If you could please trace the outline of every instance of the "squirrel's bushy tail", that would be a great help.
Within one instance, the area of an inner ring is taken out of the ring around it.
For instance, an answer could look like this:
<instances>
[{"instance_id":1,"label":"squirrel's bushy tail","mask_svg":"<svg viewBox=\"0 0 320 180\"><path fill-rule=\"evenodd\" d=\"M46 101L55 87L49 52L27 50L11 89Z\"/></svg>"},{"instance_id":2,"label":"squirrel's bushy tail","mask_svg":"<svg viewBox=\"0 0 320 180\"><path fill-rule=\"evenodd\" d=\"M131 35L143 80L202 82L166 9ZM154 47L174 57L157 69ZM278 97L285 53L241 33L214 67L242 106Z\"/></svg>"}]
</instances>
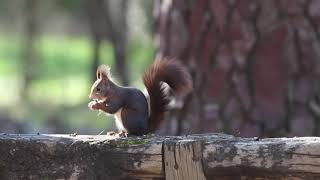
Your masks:
<instances>
[{"instance_id":1,"label":"squirrel's bushy tail","mask_svg":"<svg viewBox=\"0 0 320 180\"><path fill-rule=\"evenodd\" d=\"M149 127L152 132L157 129L160 124L164 118L164 114L170 101L165 91L165 86L163 86L163 82L167 83L174 92L175 93L181 95L188 93L192 90L192 80L190 75L188 71L182 64L177 61L165 59L157 59L146 71L143 76L143 80L149 95L150 101L150 108Z\"/></svg>"}]
</instances>

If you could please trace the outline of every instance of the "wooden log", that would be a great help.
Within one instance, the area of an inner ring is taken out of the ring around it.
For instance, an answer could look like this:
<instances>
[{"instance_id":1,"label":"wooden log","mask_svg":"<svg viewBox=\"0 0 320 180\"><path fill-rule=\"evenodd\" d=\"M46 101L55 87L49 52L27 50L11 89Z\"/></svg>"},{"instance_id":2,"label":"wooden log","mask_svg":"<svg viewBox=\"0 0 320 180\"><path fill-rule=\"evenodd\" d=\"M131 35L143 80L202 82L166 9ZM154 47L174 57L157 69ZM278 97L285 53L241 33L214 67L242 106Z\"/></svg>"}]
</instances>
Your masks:
<instances>
[{"instance_id":1,"label":"wooden log","mask_svg":"<svg viewBox=\"0 0 320 180\"><path fill-rule=\"evenodd\" d=\"M320 179L320 137L282 138L260 139L254 138L240 138L222 134L207 134L171 137L149 136L140 137L118 138L104 135L90 136L80 135L76 136L62 135L11 135L1 134L0 139L0 179L166 179L267 179Z\"/></svg>"},{"instance_id":2,"label":"wooden log","mask_svg":"<svg viewBox=\"0 0 320 180\"><path fill-rule=\"evenodd\" d=\"M74 137L67 135L0 135L0 179L87 179L140 179L163 178L162 157L162 137L142 137L116 139L113 137L104 135L90 136L79 135Z\"/></svg>"},{"instance_id":3,"label":"wooden log","mask_svg":"<svg viewBox=\"0 0 320 180\"><path fill-rule=\"evenodd\" d=\"M169 159L168 165L173 164L171 167L165 166L166 177L173 179L197 179L202 179L203 175L207 179L296 179L320 179L320 138L316 137L284 138L271 138L267 139L249 138L239 138L227 135L219 134L211 134L209 135L196 135L174 140L166 140L164 144L164 152L165 160ZM187 158L195 161L186 166L186 158L181 156L182 152L191 155ZM189 169L190 165L197 164L195 168ZM202 144L194 146L195 142ZM179 173L179 168L182 168L182 173ZM195 177L194 173L199 174Z\"/></svg>"}]
</instances>

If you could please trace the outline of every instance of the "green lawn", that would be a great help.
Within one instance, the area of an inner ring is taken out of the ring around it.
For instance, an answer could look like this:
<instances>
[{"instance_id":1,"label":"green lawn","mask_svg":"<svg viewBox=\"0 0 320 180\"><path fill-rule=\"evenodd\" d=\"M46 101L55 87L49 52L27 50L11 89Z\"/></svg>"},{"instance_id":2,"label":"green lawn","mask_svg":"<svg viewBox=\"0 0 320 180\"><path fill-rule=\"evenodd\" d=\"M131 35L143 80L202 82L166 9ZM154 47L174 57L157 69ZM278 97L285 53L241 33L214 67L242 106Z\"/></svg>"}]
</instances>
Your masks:
<instances>
[{"instance_id":1,"label":"green lawn","mask_svg":"<svg viewBox=\"0 0 320 180\"><path fill-rule=\"evenodd\" d=\"M32 69L36 75L36 79L32 83L28 93L32 102L21 106L21 101L18 97L21 89L22 69L21 70L22 54L21 56L22 43L19 37L12 36L0 36L0 110L9 109L11 116L18 121L27 121L31 123L34 128L32 131L43 131L44 127L48 124L48 119L53 116L57 119L61 119L61 123L67 127L65 131L80 131L84 128L93 129L96 133L111 126L111 121L103 115L98 116L96 112L91 111L87 108L88 96L91 84L91 79L90 68L92 52L90 40L82 37L57 37L45 36L36 42L35 49L39 57L38 62ZM145 68L152 62L154 50L151 42L129 42L128 55L128 63L132 85L142 89L143 87L141 77ZM112 45L104 41L101 54L102 58L102 62L108 64L114 70L113 66L114 62Z\"/></svg>"}]
</instances>

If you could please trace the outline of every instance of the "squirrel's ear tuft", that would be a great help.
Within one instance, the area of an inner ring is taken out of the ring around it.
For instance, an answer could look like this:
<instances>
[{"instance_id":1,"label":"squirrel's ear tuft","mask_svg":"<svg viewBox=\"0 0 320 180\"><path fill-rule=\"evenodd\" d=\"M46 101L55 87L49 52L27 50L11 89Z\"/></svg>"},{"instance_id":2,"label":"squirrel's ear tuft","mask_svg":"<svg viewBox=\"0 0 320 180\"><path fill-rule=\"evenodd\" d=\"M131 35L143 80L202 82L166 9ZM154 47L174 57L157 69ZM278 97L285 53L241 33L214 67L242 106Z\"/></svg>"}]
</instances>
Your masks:
<instances>
[{"instance_id":1,"label":"squirrel's ear tuft","mask_svg":"<svg viewBox=\"0 0 320 180\"><path fill-rule=\"evenodd\" d=\"M110 67L106 65L102 64L104 65L100 65L97 69L97 72L96 73L97 79L110 79Z\"/></svg>"}]
</instances>

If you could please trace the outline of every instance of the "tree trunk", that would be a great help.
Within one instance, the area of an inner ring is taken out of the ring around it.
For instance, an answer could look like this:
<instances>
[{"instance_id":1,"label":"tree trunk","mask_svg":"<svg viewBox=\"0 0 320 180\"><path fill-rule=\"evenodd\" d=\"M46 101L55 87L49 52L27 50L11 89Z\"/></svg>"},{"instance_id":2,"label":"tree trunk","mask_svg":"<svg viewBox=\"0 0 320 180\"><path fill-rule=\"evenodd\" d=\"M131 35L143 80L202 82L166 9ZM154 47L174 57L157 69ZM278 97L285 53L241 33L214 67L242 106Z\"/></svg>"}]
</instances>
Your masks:
<instances>
[{"instance_id":1,"label":"tree trunk","mask_svg":"<svg viewBox=\"0 0 320 180\"><path fill-rule=\"evenodd\" d=\"M100 45L103 39L102 36L109 40L113 47L115 67L116 72L122 84L126 86L129 84L129 74L127 66L127 22L126 18L127 12L127 1L125 0L114 1L106 0L93 0L91 1L87 1L84 3L87 7L89 18L89 24L91 29L93 40L94 50L92 68L95 74L96 67L100 59L99 54Z\"/></svg>"},{"instance_id":2,"label":"tree trunk","mask_svg":"<svg viewBox=\"0 0 320 180\"><path fill-rule=\"evenodd\" d=\"M91 69L92 79L93 83L96 79L96 70L100 63L100 51L101 43L103 39L104 30L105 26L104 27L102 16L103 16L97 0L91 0L89 1L85 1L84 5L88 13L88 20L90 28L91 34L93 52Z\"/></svg>"},{"instance_id":3,"label":"tree trunk","mask_svg":"<svg viewBox=\"0 0 320 180\"><path fill-rule=\"evenodd\" d=\"M38 4L39 4L38 0L32 0L28 1L25 1L24 13L25 17L25 29L24 38L25 38L23 43L22 56L21 70L23 78L20 97L22 101L28 102L29 100L28 92L30 84L34 79L38 70L37 66L38 62L37 56L35 50L35 40L37 33L38 35L37 12Z\"/></svg>"},{"instance_id":4,"label":"tree trunk","mask_svg":"<svg viewBox=\"0 0 320 180\"><path fill-rule=\"evenodd\" d=\"M115 67L123 85L127 86L129 84L128 71L126 60L127 46L126 47L127 41L127 22L126 18L127 12L127 0L112 1L108 0L109 1L101 1L101 6L103 9L104 18L108 31L108 37L113 45L115 60Z\"/></svg>"},{"instance_id":5,"label":"tree trunk","mask_svg":"<svg viewBox=\"0 0 320 180\"><path fill-rule=\"evenodd\" d=\"M158 50L157 57L174 57L179 59L189 67L194 77L194 92L191 97L190 103L185 103L183 108L188 109L175 114L175 118L186 119L181 125L181 133L219 131L245 136L284 136L319 135L320 111L319 71L320 65L319 57L320 39L319 25L320 15L318 11L320 4L318 0L270 0L266 1L260 0L229 1L219 0L187 1L181 0L163 0L156 3L155 7L156 25L155 38Z\"/></svg>"}]
</instances>

